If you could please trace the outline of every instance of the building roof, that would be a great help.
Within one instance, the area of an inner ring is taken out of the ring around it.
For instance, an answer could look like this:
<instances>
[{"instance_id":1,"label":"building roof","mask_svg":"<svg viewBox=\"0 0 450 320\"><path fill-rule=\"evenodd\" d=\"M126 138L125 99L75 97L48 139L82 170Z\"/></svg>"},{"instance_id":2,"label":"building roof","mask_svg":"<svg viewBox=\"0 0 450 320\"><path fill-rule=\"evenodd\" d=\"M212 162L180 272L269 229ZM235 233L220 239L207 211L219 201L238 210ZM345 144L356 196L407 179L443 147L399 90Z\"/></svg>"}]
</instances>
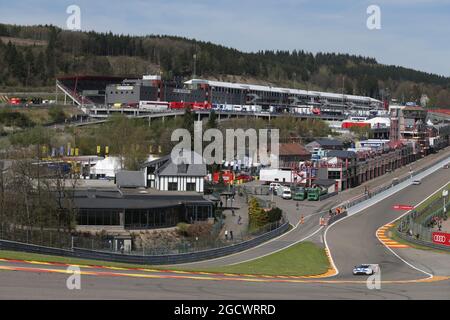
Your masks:
<instances>
[{"instance_id":1,"label":"building roof","mask_svg":"<svg viewBox=\"0 0 450 320\"><path fill-rule=\"evenodd\" d=\"M310 156L311 154L304 146L297 143L280 143L279 146L279 154L280 156L287 155L285 156L291 155Z\"/></svg>"},{"instance_id":2,"label":"building roof","mask_svg":"<svg viewBox=\"0 0 450 320\"><path fill-rule=\"evenodd\" d=\"M205 164L175 164L171 162L159 170L159 176L192 176L203 177L207 175L207 170Z\"/></svg>"},{"instance_id":3,"label":"building roof","mask_svg":"<svg viewBox=\"0 0 450 320\"><path fill-rule=\"evenodd\" d=\"M356 153L352 151L338 150L329 150L327 153L327 157L334 157L342 159L347 159L356 158Z\"/></svg>"},{"instance_id":4,"label":"building roof","mask_svg":"<svg viewBox=\"0 0 450 320\"><path fill-rule=\"evenodd\" d=\"M123 171L118 171L116 174L116 183L118 187L145 187L146 183L145 172L143 171L131 171L121 170Z\"/></svg>"},{"instance_id":5,"label":"building roof","mask_svg":"<svg viewBox=\"0 0 450 320\"><path fill-rule=\"evenodd\" d=\"M335 139L329 139L323 138L325 139L319 139L312 142L306 145L309 146L314 144L318 144L323 147L330 146L335 146L342 147L343 145L344 144L340 141Z\"/></svg>"},{"instance_id":6,"label":"building roof","mask_svg":"<svg viewBox=\"0 0 450 320\"><path fill-rule=\"evenodd\" d=\"M160 176L190 176L203 177L207 175L207 170L206 165L203 158L199 154L184 150L185 154L181 155L176 162L180 162L179 164L173 163L171 155L167 155L159 159L147 162L143 166L145 167L160 164L160 166L157 170L156 174ZM184 162L183 157L185 160Z\"/></svg>"},{"instance_id":7,"label":"building roof","mask_svg":"<svg viewBox=\"0 0 450 320\"><path fill-rule=\"evenodd\" d=\"M220 81L216 81L201 79L192 79L184 83L188 85L195 84L206 84L213 87L221 87L235 89L239 89L257 91L270 91L280 93L314 96L326 98L343 99L343 94L325 92L311 91L295 89L276 87L259 85L239 83L224 82ZM381 101L368 97L352 95L344 95L344 99L351 100L367 101L372 102L376 102L381 103Z\"/></svg>"},{"instance_id":8,"label":"building roof","mask_svg":"<svg viewBox=\"0 0 450 320\"><path fill-rule=\"evenodd\" d=\"M118 190L99 191L95 190L82 190L76 191L74 200L76 208L91 209L145 209L171 207L186 204L211 204L211 201L207 200L201 195L182 194L178 193L170 195L168 194L132 194L122 193Z\"/></svg>"},{"instance_id":9,"label":"building roof","mask_svg":"<svg viewBox=\"0 0 450 320\"><path fill-rule=\"evenodd\" d=\"M312 183L316 185L327 187L329 187L335 184L336 181L331 179L317 179L312 182Z\"/></svg>"},{"instance_id":10,"label":"building roof","mask_svg":"<svg viewBox=\"0 0 450 320\"><path fill-rule=\"evenodd\" d=\"M418 106L405 106L403 109L403 111L428 111L423 108L424 107Z\"/></svg>"}]
</instances>

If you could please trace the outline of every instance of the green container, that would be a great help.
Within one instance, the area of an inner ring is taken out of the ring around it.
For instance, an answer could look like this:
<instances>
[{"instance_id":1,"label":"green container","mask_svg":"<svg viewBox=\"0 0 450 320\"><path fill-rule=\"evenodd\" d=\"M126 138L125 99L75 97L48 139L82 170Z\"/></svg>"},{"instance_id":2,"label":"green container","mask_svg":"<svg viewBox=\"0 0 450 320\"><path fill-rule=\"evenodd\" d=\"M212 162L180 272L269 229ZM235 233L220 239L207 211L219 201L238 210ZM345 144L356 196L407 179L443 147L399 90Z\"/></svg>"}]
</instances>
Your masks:
<instances>
[{"instance_id":1,"label":"green container","mask_svg":"<svg viewBox=\"0 0 450 320\"><path fill-rule=\"evenodd\" d=\"M294 190L293 195L293 200L300 201L306 200L307 194L306 190L302 188L303 189L300 189Z\"/></svg>"}]
</instances>

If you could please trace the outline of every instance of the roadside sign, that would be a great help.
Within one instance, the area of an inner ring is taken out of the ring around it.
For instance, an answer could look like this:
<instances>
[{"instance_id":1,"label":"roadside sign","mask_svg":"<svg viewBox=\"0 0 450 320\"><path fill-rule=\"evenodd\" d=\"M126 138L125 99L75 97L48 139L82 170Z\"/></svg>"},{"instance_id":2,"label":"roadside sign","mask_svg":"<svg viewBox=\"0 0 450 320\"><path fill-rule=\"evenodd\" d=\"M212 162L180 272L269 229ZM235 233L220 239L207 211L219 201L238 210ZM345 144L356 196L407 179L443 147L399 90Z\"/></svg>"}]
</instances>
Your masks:
<instances>
[{"instance_id":1,"label":"roadside sign","mask_svg":"<svg viewBox=\"0 0 450 320\"><path fill-rule=\"evenodd\" d=\"M393 208L395 210L410 210L414 209L414 206L406 205L394 205Z\"/></svg>"},{"instance_id":2,"label":"roadside sign","mask_svg":"<svg viewBox=\"0 0 450 320\"><path fill-rule=\"evenodd\" d=\"M437 232L433 232L432 235L432 239L433 243L440 244L448 246L450 246L450 235L449 233Z\"/></svg>"}]
</instances>

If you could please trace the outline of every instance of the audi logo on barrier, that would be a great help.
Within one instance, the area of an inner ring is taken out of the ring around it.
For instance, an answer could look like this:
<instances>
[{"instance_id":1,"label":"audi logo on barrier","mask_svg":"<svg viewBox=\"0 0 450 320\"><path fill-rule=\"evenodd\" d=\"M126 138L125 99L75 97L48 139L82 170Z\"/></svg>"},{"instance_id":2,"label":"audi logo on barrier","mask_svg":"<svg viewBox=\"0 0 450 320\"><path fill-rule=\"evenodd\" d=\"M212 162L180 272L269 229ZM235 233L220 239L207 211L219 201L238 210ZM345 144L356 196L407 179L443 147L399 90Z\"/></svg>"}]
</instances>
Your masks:
<instances>
[{"instance_id":1,"label":"audi logo on barrier","mask_svg":"<svg viewBox=\"0 0 450 320\"><path fill-rule=\"evenodd\" d=\"M446 233L434 232L432 235L433 242L438 244L442 244L450 246L450 234Z\"/></svg>"}]
</instances>

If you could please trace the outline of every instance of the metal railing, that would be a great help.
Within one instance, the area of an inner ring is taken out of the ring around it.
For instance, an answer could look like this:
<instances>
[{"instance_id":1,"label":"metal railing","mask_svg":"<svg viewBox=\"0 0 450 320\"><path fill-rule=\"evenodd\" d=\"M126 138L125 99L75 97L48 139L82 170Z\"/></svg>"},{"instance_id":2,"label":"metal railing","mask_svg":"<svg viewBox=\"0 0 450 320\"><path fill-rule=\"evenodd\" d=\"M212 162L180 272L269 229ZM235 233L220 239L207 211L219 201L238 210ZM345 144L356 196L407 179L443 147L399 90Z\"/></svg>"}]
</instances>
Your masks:
<instances>
[{"instance_id":1,"label":"metal railing","mask_svg":"<svg viewBox=\"0 0 450 320\"><path fill-rule=\"evenodd\" d=\"M434 201L428 206L420 211L413 211L399 220L396 230L397 234L403 234L404 237L409 237L410 239L414 239L432 243L432 233L439 230L434 229L436 225L447 219L447 213L450 208L450 203L447 202L445 212L442 202L442 197ZM442 207L434 210L429 210L430 206L434 206L434 204L438 204Z\"/></svg>"},{"instance_id":2,"label":"metal railing","mask_svg":"<svg viewBox=\"0 0 450 320\"><path fill-rule=\"evenodd\" d=\"M214 224L209 235L204 236L192 237L185 237L174 239L164 239L144 241L138 246L133 246L132 251L123 254L148 256L157 255L169 255L196 252L222 248L248 241L280 228L286 221L283 216L280 221L267 224L259 228L255 229L238 232L234 232L233 239L219 236L223 222L219 221ZM103 234L79 234L49 230L33 230L0 228L0 239L10 241L26 244L69 250L78 249L92 250L106 252L114 252L119 249L114 247L114 237Z\"/></svg>"}]
</instances>

